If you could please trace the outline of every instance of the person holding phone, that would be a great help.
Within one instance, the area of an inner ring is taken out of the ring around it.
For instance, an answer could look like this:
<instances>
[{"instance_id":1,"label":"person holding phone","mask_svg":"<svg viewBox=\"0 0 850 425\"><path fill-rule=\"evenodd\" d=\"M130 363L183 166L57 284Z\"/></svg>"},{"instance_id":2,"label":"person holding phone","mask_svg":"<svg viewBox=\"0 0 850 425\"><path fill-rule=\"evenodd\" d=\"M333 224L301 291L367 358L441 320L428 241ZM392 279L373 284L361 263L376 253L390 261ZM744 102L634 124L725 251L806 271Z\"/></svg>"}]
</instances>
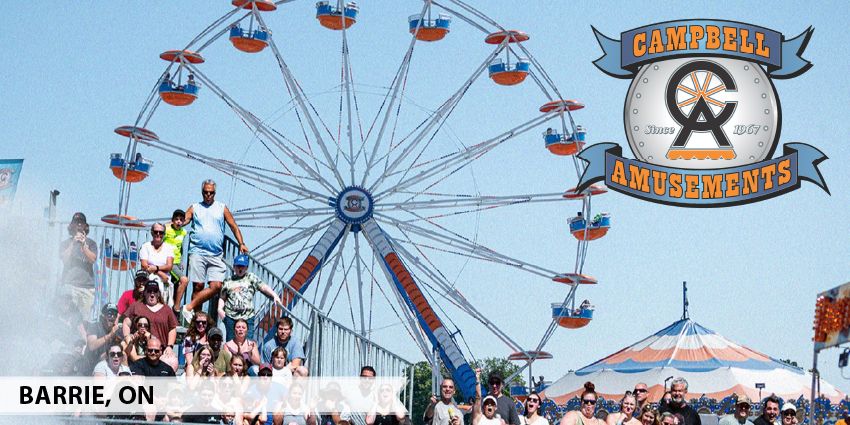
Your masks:
<instances>
[{"instance_id":1,"label":"person holding phone","mask_svg":"<svg viewBox=\"0 0 850 425\"><path fill-rule=\"evenodd\" d=\"M92 318L91 308L94 301L94 266L97 256L97 244L91 239L87 237L89 230L85 215L81 212L76 212L67 228L68 233L70 237L60 244L60 257L63 263L63 267L61 280L65 292L69 293L72 303L84 318Z\"/></svg>"}]
</instances>

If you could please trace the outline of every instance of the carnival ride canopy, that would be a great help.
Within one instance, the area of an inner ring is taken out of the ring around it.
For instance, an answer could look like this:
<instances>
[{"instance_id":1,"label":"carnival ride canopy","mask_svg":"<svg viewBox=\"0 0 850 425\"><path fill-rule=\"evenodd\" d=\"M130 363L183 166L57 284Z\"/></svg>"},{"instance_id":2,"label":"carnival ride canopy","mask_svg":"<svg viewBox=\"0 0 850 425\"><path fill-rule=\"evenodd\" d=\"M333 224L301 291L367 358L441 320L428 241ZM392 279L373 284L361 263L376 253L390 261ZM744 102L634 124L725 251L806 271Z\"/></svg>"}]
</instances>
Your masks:
<instances>
[{"instance_id":1,"label":"carnival ride canopy","mask_svg":"<svg viewBox=\"0 0 850 425\"><path fill-rule=\"evenodd\" d=\"M812 375L806 371L731 341L719 334L685 317L646 338L613 354L575 371L568 373L546 389L545 396L562 405L572 398L581 394L585 382L590 381L594 383L600 396L609 399L619 399L625 391L633 389L635 384L642 382L648 385L650 400L658 400L663 396L665 379L672 376L685 378L689 384L687 398L698 398L703 395L719 400L734 393L739 395L746 394L752 399L758 399L760 392L755 387L755 383L764 383L765 387L760 394L764 397L773 393L785 399L796 399L801 396L808 398L811 391ZM820 392L835 403L845 395L828 383L821 379Z\"/></svg>"}]
</instances>

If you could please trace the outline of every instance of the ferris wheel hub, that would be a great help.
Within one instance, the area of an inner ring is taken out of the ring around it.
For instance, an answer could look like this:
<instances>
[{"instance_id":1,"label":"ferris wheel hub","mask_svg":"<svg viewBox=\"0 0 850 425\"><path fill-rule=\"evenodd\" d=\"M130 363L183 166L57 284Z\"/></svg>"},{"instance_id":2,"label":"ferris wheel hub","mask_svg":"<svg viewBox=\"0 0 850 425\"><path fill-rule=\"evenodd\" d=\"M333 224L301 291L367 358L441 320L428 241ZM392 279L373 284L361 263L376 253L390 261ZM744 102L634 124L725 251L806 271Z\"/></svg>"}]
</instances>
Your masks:
<instances>
[{"instance_id":1,"label":"ferris wheel hub","mask_svg":"<svg viewBox=\"0 0 850 425\"><path fill-rule=\"evenodd\" d=\"M335 201L336 216L342 221L359 229L359 225L365 222L371 218L373 213L374 202L371 194L364 188L357 186L348 186L340 192Z\"/></svg>"}]
</instances>

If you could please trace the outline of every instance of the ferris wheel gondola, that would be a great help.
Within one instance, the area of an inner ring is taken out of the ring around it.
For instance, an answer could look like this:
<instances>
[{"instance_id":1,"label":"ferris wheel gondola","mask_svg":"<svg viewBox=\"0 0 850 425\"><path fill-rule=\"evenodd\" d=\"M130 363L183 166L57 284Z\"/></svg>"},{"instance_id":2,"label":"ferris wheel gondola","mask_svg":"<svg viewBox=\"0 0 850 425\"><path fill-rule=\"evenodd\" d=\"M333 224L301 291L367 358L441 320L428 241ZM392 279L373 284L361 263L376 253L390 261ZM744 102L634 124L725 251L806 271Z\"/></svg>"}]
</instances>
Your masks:
<instances>
[{"instance_id":1,"label":"ferris wheel gondola","mask_svg":"<svg viewBox=\"0 0 850 425\"><path fill-rule=\"evenodd\" d=\"M169 63L133 127L122 130L131 146L122 158L131 158L139 144L176 156L201 163L275 200L271 203L234 210L234 218L246 223L288 220L297 225L269 237L253 255L267 264L291 258L290 265L281 273L289 280L281 296L285 309L268 306L261 311L261 326L269 327L284 310L306 301L331 313L335 305L333 293L356 284L348 304L353 328L365 335L372 334L371 301L364 299L370 285L380 290L401 323L428 359L436 352L466 396L474 392L474 376L467 360L470 353L455 317L465 314L513 352L541 351L565 317L555 315L535 348L520 344L467 299L447 277L432 253L494 264L568 285L563 305L573 305L577 288L597 281L583 273L589 238L578 240L574 270L565 274L503 253L445 225L443 219L518 205L569 200L561 192L502 195L483 195L450 186L446 179L508 142L557 121L559 138L551 144L579 151L585 143L585 131L573 121L571 113L585 106L575 100L564 100L559 88L523 43L529 40L528 33L507 29L461 0L448 0L444 6L426 0L418 13L407 18L411 40L368 130L357 132L362 107L352 72L349 39L354 37L359 8L355 2L321 1L316 4L316 18L323 27L340 31L342 40L339 97L336 132L321 115L321 107L312 102L278 46L266 19L288 2L232 0L235 7L180 50L168 51L159 56ZM206 96L220 99L264 146L280 165L280 169L207 155L186 141L161 138L141 128L151 122L159 98L170 105L187 106L196 100L201 82ZM448 34L453 17L485 34L485 43L494 46L460 86L447 91L446 99L405 135L399 115L408 111L405 105L415 43L441 40ZM204 50L219 38L227 38L239 51L273 55L292 106L295 130L274 127L240 102L240 96L227 93L211 65L201 70ZM434 151L432 141L442 135L441 129L477 79L485 75L499 85L517 85L528 80L518 91L539 89L533 99L547 103L528 121L510 124L477 143L463 144L447 154ZM129 203L129 181L123 179L119 212L126 216ZM603 192L589 189L580 195L585 216L591 215L590 197ZM284 135L288 131L297 131L303 141ZM580 163L574 160L577 176L584 170ZM432 7L441 8L433 20Z\"/></svg>"}]
</instances>

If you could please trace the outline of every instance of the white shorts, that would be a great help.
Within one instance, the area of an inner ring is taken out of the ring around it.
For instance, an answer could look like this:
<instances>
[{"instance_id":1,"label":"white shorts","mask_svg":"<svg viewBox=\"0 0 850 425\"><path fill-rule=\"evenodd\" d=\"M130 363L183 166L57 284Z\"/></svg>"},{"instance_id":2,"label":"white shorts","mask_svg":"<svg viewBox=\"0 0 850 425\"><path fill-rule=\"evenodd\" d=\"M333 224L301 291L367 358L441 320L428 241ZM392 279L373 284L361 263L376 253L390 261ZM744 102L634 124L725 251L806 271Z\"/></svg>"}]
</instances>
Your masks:
<instances>
[{"instance_id":1,"label":"white shorts","mask_svg":"<svg viewBox=\"0 0 850 425\"><path fill-rule=\"evenodd\" d=\"M192 282L209 282L214 281L219 282L223 282L226 275L226 267L222 256L205 256L196 254L189 256L188 278Z\"/></svg>"}]
</instances>

